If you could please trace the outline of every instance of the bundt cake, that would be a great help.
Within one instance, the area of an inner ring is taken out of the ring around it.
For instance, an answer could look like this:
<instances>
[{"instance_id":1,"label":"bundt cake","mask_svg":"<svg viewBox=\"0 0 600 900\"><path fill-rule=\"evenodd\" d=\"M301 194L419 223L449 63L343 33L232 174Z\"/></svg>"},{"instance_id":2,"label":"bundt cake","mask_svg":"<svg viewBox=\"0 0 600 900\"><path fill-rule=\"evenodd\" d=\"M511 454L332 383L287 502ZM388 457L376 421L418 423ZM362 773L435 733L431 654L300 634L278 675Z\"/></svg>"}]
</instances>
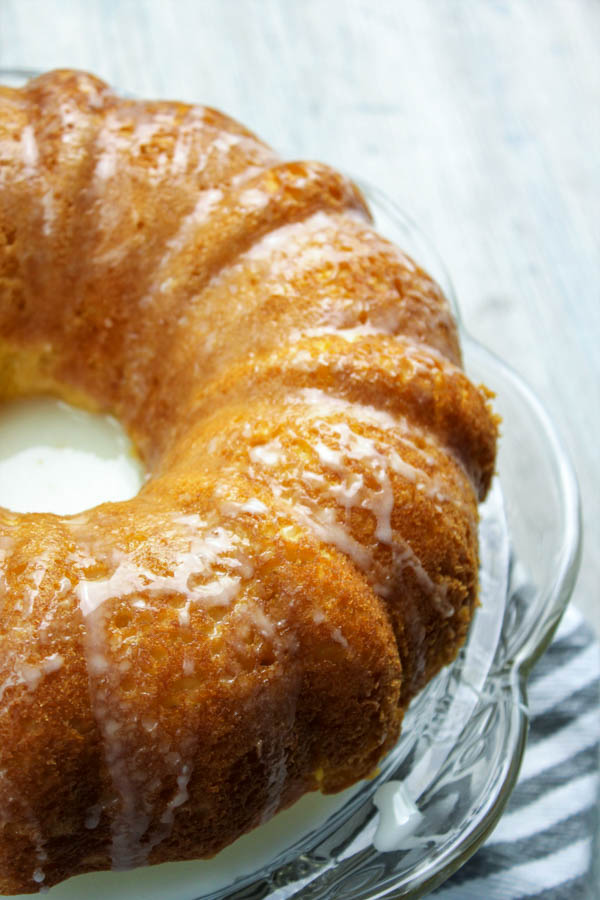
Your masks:
<instances>
[{"instance_id":1,"label":"bundt cake","mask_svg":"<svg viewBox=\"0 0 600 900\"><path fill-rule=\"evenodd\" d=\"M176 103L121 99L96 77L59 70L32 80L23 89L0 88L0 399L51 393L77 406L115 414L133 438L150 474L138 495L128 502L106 503L78 515L18 514L0 507L0 893L33 892L76 873L210 856L308 791L335 792L368 775L397 739L404 710L413 696L458 652L477 601L477 507L493 475L497 424L486 395L463 375L455 324L441 291L425 272L375 231L359 189L324 164L284 161L246 129L215 110Z\"/></svg>"}]
</instances>

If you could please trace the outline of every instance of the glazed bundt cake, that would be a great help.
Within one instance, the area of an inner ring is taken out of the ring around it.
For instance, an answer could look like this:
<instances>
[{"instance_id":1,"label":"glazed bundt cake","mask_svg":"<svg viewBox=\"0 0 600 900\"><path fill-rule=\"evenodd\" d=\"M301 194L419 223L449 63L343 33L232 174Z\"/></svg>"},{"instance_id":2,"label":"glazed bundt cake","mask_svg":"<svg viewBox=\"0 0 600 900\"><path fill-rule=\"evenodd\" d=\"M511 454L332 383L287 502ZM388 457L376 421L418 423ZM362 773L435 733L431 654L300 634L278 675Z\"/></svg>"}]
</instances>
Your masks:
<instances>
[{"instance_id":1,"label":"glazed bundt cake","mask_svg":"<svg viewBox=\"0 0 600 900\"><path fill-rule=\"evenodd\" d=\"M404 709L416 692L458 653L477 602L477 501L485 496L493 473L497 425L485 394L462 373L457 333L446 301L430 276L374 231L361 193L346 179L320 163L284 162L247 130L215 110L175 103L121 100L102 82L84 73L57 71L0 94L0 399L46 394L117 416L135 440L150 475L136 498L71 516L0 512L0 893L32 892L80 872L210 856L308 791L335 792L368 775L397 739Z\"/></svg>"}]
</instances>

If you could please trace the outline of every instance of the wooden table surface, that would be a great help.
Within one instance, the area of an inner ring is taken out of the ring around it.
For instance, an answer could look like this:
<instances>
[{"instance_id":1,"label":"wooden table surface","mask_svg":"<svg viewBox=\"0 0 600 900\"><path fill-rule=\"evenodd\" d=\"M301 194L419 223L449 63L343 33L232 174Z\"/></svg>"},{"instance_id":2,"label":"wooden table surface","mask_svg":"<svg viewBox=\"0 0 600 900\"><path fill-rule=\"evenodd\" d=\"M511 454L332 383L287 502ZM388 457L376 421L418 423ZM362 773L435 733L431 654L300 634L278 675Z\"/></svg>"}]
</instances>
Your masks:
<instances>
[{"instance_id":1,"label":"wooden table surface","mask_svg":"<svg viewBox=\"0 0 600 900\"><path fill-rule=\"evenodd\" d=\"M0 7L0 66L37 68L78 67L93 71L123 90L143 96L177 98L216 106L235 116L288 156L321 159L375 183L414 217L437 246L452 275L468 330L522 374L546 405L571 452L582 490L585 534L584 557L574 601L600 629L600 492L597 464L600 436L600 5L594 0L360 0L341 2L326 0L80 0L2 0Z\"/></svg>"}]
</instances>

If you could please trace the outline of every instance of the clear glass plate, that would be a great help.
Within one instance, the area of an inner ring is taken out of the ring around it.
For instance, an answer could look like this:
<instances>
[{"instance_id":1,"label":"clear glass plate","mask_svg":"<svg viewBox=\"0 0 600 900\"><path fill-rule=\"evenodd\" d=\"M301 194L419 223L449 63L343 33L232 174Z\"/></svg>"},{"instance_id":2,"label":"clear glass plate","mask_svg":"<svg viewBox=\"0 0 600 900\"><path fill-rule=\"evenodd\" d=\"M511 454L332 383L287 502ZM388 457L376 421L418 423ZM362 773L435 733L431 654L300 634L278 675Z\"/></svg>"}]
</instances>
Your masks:
<instances>
[{"instance_id":1,"label":"clear glass plate","mask_svg":"<svg viewBox=\"0 0 600 900\"><path fill-rule=\"evenodd\" d=\"M400 742L382 764L378 776L332 803L308 800L245 837L212 861L166 865L129 873L98 873L73 879L50 890L50 897L109 896L113 898L171 896L180 900L228 898L351 898L418 897L440 884L475 851L497 822L514 785L525 745L527 727L526 676L549 642L574 586L580 553L580 517L577 485L568 457L552 425L535 396L511 370L468 336L461 324L464 363L471 377L496 392L495 406L503 419L498 475L481 515L481 602L466 644L456 661L437 676L415 700L406 715ZM411 220L380 192L359 182L374 214L376 226L435 276L459 317L453 286L439 257ZM389 779L401 780L423 816L401 850L380 854L372 843L379 815L371 800L378 786ZM212 874L220 859L231 859L230 874L222 888ZM0 72L0 83L18 85L37 72ZM233 884L231 872L241 875Z\"/></svg>"}]
</instances>

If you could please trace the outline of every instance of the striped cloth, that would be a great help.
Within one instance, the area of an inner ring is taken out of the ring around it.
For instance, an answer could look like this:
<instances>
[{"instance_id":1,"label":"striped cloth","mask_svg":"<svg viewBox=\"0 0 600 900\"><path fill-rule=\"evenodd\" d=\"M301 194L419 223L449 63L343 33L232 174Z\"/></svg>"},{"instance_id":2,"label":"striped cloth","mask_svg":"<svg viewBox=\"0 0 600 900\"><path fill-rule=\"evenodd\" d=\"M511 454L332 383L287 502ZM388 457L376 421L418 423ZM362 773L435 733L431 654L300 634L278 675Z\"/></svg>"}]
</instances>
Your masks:
<instances>
[{"instance_id":1,"label":"striped cloth","mask_svg":"<svg viewBox=\"0 0 600 900\"><path fill-rule=\"evenodd\" d=\"M526 897L532 900L564 900L600 897L599 789L600 701L600 648L591 629L576 610L569 607L549 649L536 665L529 680L528 701L530 724L528 743L518 782L498 826L484 845L461 869L432 894L438 900L515 900Z\"/></svg>"}]
</instances>

